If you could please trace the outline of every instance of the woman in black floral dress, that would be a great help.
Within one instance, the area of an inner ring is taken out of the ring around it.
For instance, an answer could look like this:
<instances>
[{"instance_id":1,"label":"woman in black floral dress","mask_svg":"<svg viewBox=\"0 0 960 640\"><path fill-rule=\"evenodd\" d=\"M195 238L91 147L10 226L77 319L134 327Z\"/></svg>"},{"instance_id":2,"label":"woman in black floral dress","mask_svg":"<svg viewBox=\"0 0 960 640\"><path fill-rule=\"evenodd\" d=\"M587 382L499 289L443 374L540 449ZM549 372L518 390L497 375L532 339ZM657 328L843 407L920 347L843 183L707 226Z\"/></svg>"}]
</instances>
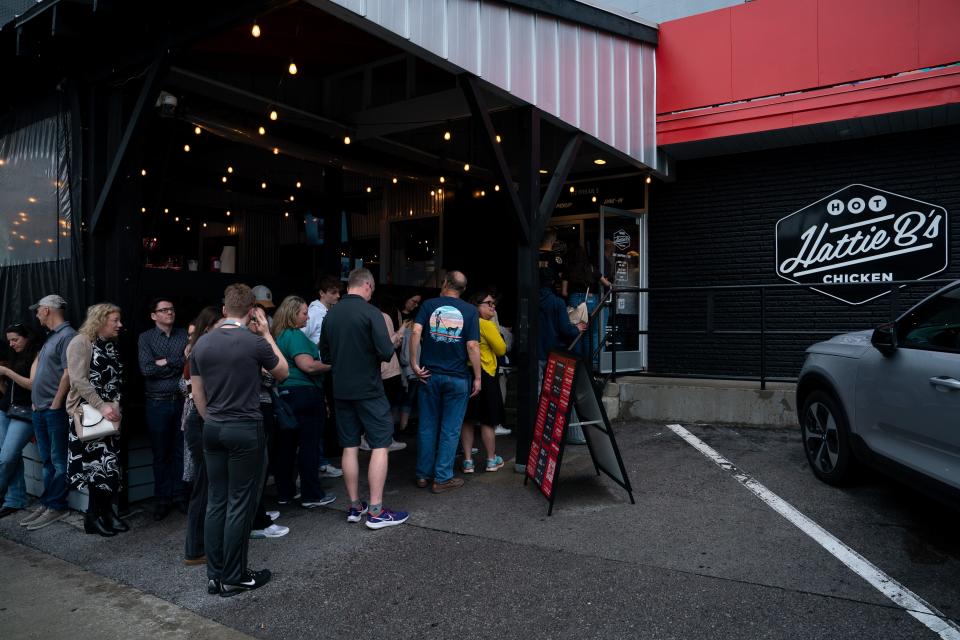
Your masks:
<instances>
[{"instance_id":1,"label":"woman in black floral dress","mask_svg":"<svg viewBox=\"0 0 960 640\"><path fill-rule=\"evenodd\" d=\"M118 517L114 509L113 502L121 487L121 472L118 462L119 434L83 441L78 437L82 428L74 417L81 405L89 404L101 412L106 419L119 425L122 369L115 342L121 327L120 309L108 302L89 307L86 320L68 346L67 354L70 389L67 399L67 408L71 426L68 445L68 480L73 488L88 490L89 502L85 523L85 532L108 537L129 529L128 525Z\"/></svg>"}]
</instances>

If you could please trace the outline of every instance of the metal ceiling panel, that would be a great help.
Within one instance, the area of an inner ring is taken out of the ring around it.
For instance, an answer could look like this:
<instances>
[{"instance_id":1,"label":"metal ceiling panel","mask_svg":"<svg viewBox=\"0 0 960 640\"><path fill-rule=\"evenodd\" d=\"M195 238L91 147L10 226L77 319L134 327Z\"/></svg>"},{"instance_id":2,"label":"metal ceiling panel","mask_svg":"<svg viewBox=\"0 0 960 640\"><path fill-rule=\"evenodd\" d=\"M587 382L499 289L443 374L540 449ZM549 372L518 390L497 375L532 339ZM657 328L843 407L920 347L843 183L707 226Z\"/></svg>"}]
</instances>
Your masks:
<instances>
[{"instance_id":1,"label":"metal ceiling panel","mask_svg":"<svg viewBox=\"0 0 960 640\"><path fill-rule=\"evenodd\" d=\"M502 0L307 0L323 10L333 4L354 14L351 23L374 32L384 29L532 105L645 165L658 170L655 134L655 45Z\"/></svg>"}]
</instances>

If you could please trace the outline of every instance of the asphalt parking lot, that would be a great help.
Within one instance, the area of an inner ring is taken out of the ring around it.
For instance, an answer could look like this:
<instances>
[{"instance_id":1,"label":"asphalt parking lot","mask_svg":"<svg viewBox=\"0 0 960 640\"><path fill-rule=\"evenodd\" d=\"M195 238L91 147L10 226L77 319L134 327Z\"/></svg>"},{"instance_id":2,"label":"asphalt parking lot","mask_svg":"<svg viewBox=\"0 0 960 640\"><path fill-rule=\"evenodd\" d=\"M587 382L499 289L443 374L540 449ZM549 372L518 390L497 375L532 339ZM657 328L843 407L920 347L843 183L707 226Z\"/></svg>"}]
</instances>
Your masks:
<instances>
[{"instance_id":1,"label":"asphalt parking lot","mask_svg":"<svg viewBox=\"0 0 960 640\"><path fill-rule=\"evenodd\" d=\"M637 502L631 506L623 489L595 474L585 447L569 447L563 464L554 515L546 517L547 501L507 468L495 474L474 473L462 490L435 496L412 485L413 450L392 454L387 504L412 511L408 525L375 532L344 522L342 498L328 510L285 509L280 522L292 528L287 538L251 542L251 564L274 570L274 580L261 590L229 599L207 596L201 568L181 565L183 516L174 515L156 524L145 513L132 517L133 531L108 541L84 535L64 522L28 535L11 517L0 521L0 536L40 550L102 577L243 633L262 638L310 638L374 633L406 637L490 636L568 638L688 638L712 635L735 638L959 638L960 631L950 620L960 617L960 539L957 535L960 516L880 476L867 473L857 485L841 490L819 483L810 473L794 430L686 424L684 428L762 486L799 511L895 582L922 600L934 614L915 617L751 492L731 469L719 466L665 425L633 422L614 425ZM0 580L0 629L13 607L56 607L57 597L32 595L29 585ZM44 638L70 637L71 630L50 619ZM150 637L177 637L177 622ZM499 438L501 450L513 454L513 441ZM135 637L135 620L122 637ZM329 484L340 497L343 489L332 480Z\"/></svg>"}]
</instances>

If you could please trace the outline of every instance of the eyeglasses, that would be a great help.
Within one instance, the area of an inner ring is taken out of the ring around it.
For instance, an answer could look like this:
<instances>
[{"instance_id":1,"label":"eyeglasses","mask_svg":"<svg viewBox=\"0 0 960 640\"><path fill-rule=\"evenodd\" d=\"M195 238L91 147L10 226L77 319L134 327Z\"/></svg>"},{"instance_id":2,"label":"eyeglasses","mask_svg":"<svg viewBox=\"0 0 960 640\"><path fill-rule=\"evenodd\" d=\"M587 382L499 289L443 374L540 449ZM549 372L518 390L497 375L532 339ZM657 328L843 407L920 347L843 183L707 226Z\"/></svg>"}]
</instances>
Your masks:
<instances>
[{"instance_id":1,"label":"eyeglasses","mask_svg":"<svg viewBox=\"0 0 960 640\"><path fill-rule=\"evenodd\" d=\"M490 306L488 307L495 308L496 306L496 302L492 300L485 300L480 303L483 304Z\"/></svg>"},{"instance_id":2,"label":"eyeglasses","mask_svg":"<svg viewBox=\"0 0 960 640\"><path fill-rule=\"evenodd\" d=\"M174 313L176 308L172 307L165 307L163 308L159 308L155 309L154 313Z\"/></svg>"}]
</instances>

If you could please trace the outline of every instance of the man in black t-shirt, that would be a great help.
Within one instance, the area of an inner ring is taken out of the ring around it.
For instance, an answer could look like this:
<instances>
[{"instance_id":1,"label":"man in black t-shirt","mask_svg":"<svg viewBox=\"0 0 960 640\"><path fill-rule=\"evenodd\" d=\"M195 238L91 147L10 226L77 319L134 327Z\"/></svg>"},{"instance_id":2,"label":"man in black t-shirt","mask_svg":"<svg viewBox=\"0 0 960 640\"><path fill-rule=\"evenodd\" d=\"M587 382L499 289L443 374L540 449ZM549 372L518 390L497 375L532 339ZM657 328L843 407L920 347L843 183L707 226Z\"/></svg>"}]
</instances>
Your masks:
<instances>
[{"instance_id":1,"label":"man in black t-shirt","mask_svg":"<svg viewBox=\"0 0 960 640\"><path fill-rule=\"evenodd\" d=\"M227 597L262 586L271 579L269 570L252 571L247 568L247 550L250 532L263 485L266 466L266 442L259 400L261 368L269 371L278 382L285 380L289 372L287 363L270 334L267 319L262 310L254 306L256 299L251 289L244 284L233 284L225 290L222 322L198 340L191 354L190 363L192 392L198 413L204 418L203 445L208 478L208 504L205 522L204 545L207 558L208 592Z\"/></svg>"},{"instance_id":2,"label":"man in black t-shirt","mask_svg":"<svg viewBox=\"0 0 960 640\"><path fill-rule=\"evenodd\" d=\"M557 230L553 227L549 227L545 230L543 240L539 248L538 259L538 268L542 269L546 268L551 270L554 275L555 291L565 299L567 296L567 282L563 257L560 253L554 250L554 246L557 241Z\"/></svg>"}]
</instances>

